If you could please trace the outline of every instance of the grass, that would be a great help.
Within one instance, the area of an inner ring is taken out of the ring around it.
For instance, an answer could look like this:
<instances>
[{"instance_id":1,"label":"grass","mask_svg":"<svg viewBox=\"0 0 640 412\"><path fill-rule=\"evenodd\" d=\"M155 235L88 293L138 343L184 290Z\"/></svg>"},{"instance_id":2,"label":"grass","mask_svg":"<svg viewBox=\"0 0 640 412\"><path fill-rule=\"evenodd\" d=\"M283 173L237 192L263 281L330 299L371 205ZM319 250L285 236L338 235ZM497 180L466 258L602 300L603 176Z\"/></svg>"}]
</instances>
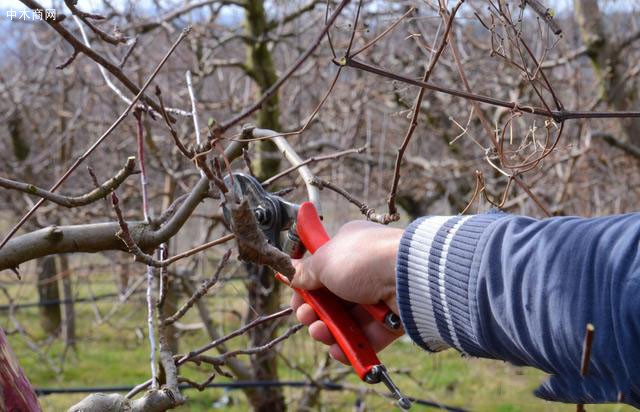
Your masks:
<instances>
[{"instance_id":1,"label":"grass","mask_svg":"<svg viewBox=\"0 0 640 412\"><path fill-rule=\"evenodd\" d=\"M61 339L48 340L39 325L38 308L26 308L18 311L17 318L33 339L41 345L43 353L39 355L30 349L24 337L18 334L9 335L9 340L32 384L37 387L71 387L135 385L149 378L148 343L146 336L146 319L143 295L135 295L132 301L122 306L111 319L105 322L97 321L112 309L115 300L105 300L90 304L76 304L78 342L77 351L68 353L64 363L59 362L65 349ZM393 377L406 394L429 400L480 411L575 411L575 406L545 402L534 397L531 392L544 378L544 374L531 368L516 368L502 362L477 359L463 359L452 350L430 356L408 341L402 340L381 354L381 360L392 369ZM243 310L246 304L242 296L243 285L238 282L229 282L207 300L222 332L229 332L237 326L238 318L229 309ZM208 389L202 393L194 390L185 391L190 401L179 411L199 411L212 410L215 403L224 404L224 409L231 411L244 411L249 408L241 392L218 389ZM324 348L310 340L305 332L301 331L280 347L280 352L290 361L311 372L324 356ZM350 410L359 396L357 392L323 392L319 410L328 411ZM96 294L116 291L110 276L94 276L90 285L86 280L77 280L74 289L78 296L89 296L90 290ZM45 411L62 411L82 399L86 394L43 395L39 400ZM17 302L31 302L36 300L35 288L32 281L21 286L13 284L8 289ZM180 340L181 350L191 349L209 341L203 330L184 332ZM361 394L370 410L393 409L394 403L374 394ZM199 381L204 380L209 372L205 367L199 368L190 366L181 370L184 375ZM280 379L285 380L302 380L305 376L280 362ZM616 405L589 406L588 411L627 411L633 409ZM301 396L301 388L287 388L283 391L289 401ZM5 311L0 313L0 325L6 330L14 329ZM228 344L230 348L247 348L247 341L241 337ZM352 374L344 382L364 388L372 387L360 383ZM189 313L181 322L186 323L198 323L197 313ZM57 374L46 359L62 370ZM216 377L215 382L228 381L223 377ZM376 385L375 389L384 392L382 385Z\"/></svg>"}]
</instances>

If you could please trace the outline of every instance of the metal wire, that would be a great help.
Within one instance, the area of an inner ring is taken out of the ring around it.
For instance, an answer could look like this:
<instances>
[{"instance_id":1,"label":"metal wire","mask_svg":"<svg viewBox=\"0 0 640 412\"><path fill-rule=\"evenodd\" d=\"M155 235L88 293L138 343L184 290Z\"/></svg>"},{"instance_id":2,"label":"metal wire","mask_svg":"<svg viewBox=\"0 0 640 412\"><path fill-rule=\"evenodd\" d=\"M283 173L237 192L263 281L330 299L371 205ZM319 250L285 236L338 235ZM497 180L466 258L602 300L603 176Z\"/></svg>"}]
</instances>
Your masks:
<instances>
[{"instance_id":1,"label":"metal wire","mask_svg":"<svg viewBox=\"0 0 640 412\"><path fill-rule=\"evenodd\" d=\"M245 388L268 387L291 387L298 388L316 386L313 382L303 381L234 381L236 382L213 383L206 385L207 388L222 388L230 390L237 390ZM89 393L120 392L129 392L134 386L106 386L102 387L77 387L55 388L35 388L35 391L38 396L44 396L54 394ZM437 402L410 397L408 397L413 403L429 407L452 412L467 412L467 410L462 408L445 405ZM342 391L347 389L344 385L333 382L319 382L323 390L334 391ZM186 384L179 384L180 390L191 389L197 389L190 385ZM384 395L386 398L391 396Z\"/></svg>"}]
</instances>

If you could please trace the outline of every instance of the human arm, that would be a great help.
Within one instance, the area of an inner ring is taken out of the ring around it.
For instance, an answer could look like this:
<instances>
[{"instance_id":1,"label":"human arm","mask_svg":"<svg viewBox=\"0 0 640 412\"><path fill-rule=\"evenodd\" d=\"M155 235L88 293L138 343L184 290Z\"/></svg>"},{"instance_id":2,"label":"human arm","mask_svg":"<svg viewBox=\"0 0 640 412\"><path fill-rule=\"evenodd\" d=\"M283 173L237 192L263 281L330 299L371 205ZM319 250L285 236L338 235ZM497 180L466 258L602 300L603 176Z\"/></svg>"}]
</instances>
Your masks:
<instances>
[{"instance_id":1,"label":"human arm","mask_svg":"<svg viewBox=\"0 0 640 412\"><path fill-rule=\"evenodd\" d=\"M593 219L571 218L534 219L497 213L485 215L423 218L413 223L402 236L397 257L397 300L405 328L413 340L425 349L435 351L453 347L468 355L506 360L514 364L534 366L554 376L537 391L537 395L550 400L590 403L615 402L621 392L626 402L637 406L640 380L640 299L640 259L637 248L640 237L640 217L636 214ZM594 324L596 329L588 375L584 379L579 374L583 339L587 322ZM320 270L320 280L345 276L345 271L335 275ZM306 260L300 273L305 272Z\"/></svg>"}]
</instances>

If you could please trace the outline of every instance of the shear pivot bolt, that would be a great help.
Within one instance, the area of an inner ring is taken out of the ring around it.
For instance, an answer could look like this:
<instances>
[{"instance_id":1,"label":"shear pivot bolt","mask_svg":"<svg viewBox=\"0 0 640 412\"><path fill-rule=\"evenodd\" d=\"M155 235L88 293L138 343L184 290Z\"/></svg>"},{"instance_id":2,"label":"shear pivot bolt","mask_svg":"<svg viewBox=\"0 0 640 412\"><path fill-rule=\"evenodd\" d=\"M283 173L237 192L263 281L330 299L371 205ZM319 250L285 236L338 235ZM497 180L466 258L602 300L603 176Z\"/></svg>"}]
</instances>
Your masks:
<instances>
[{"instance_id":1,"label":"shear pivot bolt","mask_svg":"<svg viewBox=\"0 0 640 412\"><path fill-rule=\"evenodd\" d=\"M269 215L268 211L261 206L259 206L254 210L254 214L258 223L263 224L264 224L268 223Z\"/></svg>"}]
</instances>

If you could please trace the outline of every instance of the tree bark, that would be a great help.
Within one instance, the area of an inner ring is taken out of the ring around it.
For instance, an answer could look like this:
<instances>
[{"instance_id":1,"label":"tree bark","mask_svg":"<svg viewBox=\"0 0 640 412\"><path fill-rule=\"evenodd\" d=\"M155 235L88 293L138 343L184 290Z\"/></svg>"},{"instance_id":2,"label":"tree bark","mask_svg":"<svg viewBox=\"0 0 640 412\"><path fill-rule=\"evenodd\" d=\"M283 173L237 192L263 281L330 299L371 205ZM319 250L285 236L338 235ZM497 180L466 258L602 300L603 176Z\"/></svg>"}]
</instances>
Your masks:
<instances>
[{"instance_id":1,"label":"tree bark","mask_svg":"<svg viewBox=\"0 0 640 412\"><path fill-rule=\"evenodd\" d=\"M59 335L61 327L61 321L60 296L57 277L58 273L55 257L48 256L40 259L37 281L37 287L40 305L39 307L40 317L40 325L45 332L50 335Z\"/></svg>"},{"instance_id":2,"label":"tree bark","mask_svg":"<svg viewBox=\"0 0 640 412\"><path fill-rule=\"evenodd\" d=\"M278 79L271 53L268 47L268 35L269 27L263 0L248 0L246 4L245 27L245 35L253 41L246 43L246 57L245 66L247 73L259 87L258 97L268 90ZM266 267L247 265L251 280L247 283L248 297L251 307L248 313L247 321L256 310L260 315L274 312L280 307L280 285L275 280L273 271ZM257 158L253 161L255 175L261 181L275 175L278 171L280 162L275 144L269 140L256 142ZM254 411L275 412L287 410L282 388L260 388L256 390L258 395L249 398ZM267 351L251 357L252 378L258 380L278 380L277 359L274 351ZM279 104L279 94L275 93L263 106L257 114L258 127L274 130L281 130ZM250 346L262 346L276 337L277 329L270 325L260 325L249 332Z\"/></svg>"},{"instance_id":3,"label":"tree bark","mask_svg":"<svg viewBox=\"0 0 640 412\"><path fill-rule=\"evenodd\" d=\"M60 270L62 273L61 282L62 284L64 304L63 309L64 313L63 334L66 349L76 349L75 307L73 301L73 292L71 274L67 255L59 255Z\"/></svg>"},{"instance_id":4,"label":"tree bark","mask_svg":"<svg viewBox=\"0 0 640 412\"><path fill-rule=\"evenodd\" d=\"M248 74L259 87L258 97L268 90L278 79L271 54L269 50L267 37L268 23L264 7L263 0L248 0L246 8L245 33L252 41L246 44L246 55L245 68ZM255 161L254 173L259 180L265 180L277 172L280 162L275 144L269 140L262 140L254 144L258 155ZM281 130L279 104L279 94L275 93L271 98L266 101L262 108L257 114L258 127L277 131Z\"/></svg>"},{"instance_id":5,"label":"tree bark","mask_svg":"<svg viewBox=\"0 0 640 412\"><path fill-rule=\"evenodd\" d=\"M6 336L2 328L0 328L0 411L5 412L21 411L34 412L42 411L34 391L30 383L19 364L17 359L7 340Z\"/></svg>"},{"instance_id":6,"label":"tree bark","mask_svg":"<svg viewBox=\"0 0 640 412\"><path fill-rule=\"evenodd\" d=\"M599 89L600 96L610 109L623 111L635 108L638 94L635 78L626 79L620 74L624 72L624 67L620 67L625 60L623 51L618 43L605 33L605 26L600 8L597 0L574 0L574 15L579 27L582 40L587 50L587 55L590 59ZM640 145L640 118L625 118L620 120L625 140L636 145Z\"/></svg>"},{"instance_id":7,"label":"tree bark","mask_svg":"<svg viewBox=\"0 0 640 412\"><path fill-rule=\"evenodd\" d=\"M253 320L255 311L260 314L270 314L279 310L280 298L279 283L275 281L274 273L270 268L263 266L247 265L250 275L250 279L247 283L248 297L251 307L248 312L247 322ZM275 381L279 380L277 368L277 355L275 351L269 350L257 354L251 357L253 380ZM286 410L285 399L281 388L267 388L258 388L259 398L259 403L252 404L255 411L263 412L280 411ZM251 329L249 333L250 347L255 347L263 345L274 339L277 335L277 328L272 324L264 324Z\"/></svg>"}]
</instances>

